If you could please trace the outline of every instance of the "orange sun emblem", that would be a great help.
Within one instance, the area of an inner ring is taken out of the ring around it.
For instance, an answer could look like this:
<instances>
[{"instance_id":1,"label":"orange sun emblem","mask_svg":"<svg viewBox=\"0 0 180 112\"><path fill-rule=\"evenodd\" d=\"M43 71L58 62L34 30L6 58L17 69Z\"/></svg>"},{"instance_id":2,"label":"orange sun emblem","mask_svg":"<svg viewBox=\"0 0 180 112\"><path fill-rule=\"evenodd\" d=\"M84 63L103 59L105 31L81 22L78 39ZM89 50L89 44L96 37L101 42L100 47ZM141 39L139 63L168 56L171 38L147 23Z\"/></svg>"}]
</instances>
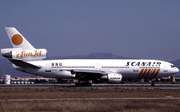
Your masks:
<instances>
[{"instance_id":1,"label":"orange sun emblem","mask_svg":"<svg viewBox=\"0 0 180 112\"><path fill-rule=\"evenodd\" d=\"M15 34L12 38L12 42L14 45L18 45L22 44L23 40L22 36L18 34Z\"/></svg>"}]
</instances>

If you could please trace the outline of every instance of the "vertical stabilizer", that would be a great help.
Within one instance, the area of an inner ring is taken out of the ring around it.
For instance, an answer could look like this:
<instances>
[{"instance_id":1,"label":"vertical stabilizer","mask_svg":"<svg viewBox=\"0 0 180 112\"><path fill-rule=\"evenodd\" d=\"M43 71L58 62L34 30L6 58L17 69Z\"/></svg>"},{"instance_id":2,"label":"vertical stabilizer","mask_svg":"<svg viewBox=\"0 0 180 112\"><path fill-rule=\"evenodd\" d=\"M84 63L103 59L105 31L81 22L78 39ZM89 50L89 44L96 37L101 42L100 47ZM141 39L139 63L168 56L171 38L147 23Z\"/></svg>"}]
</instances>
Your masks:
<instances>
[{"instance_id":1,"label":"vertical stabilizer","mask_svg":"<svg viewBox=\"0 0 180 112\"><path fill-rule=\"evenodd\" d=\"M45 58L46 58L47 54L47 50L45 49L36 49L22 36L24 35L22 35L13 27L5 27L5 29L8 35L10 40L13 47L14 48L9 48L1 49L1 54L6 58L18 60L41 60Z\"/></svg>"},{"instance_id":2,"label":"vertical stabilizer","mask_svg":"<svg viewBox=\"0 0 180 112\"><path fill-rule=\"evenodd\" d=\"M13 47L16 48L21 48L23 50L34 50L35 48L23 37L24 36L20 34L16 29L17 28L11 27L5 27L5 29L8 35Z\"/></svg>"}]
</instances>

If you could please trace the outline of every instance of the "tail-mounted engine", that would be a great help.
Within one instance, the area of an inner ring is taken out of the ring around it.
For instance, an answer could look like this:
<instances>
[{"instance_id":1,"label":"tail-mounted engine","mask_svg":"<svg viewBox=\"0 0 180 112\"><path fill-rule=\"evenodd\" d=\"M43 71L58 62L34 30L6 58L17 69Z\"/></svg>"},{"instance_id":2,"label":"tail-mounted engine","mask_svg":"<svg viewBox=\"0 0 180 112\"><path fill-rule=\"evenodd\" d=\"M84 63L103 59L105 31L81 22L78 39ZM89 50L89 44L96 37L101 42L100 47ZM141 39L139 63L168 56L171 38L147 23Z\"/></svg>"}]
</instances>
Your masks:
<instances>
[{"instance_id":1,"label":"tail-mounted engine","mask_svg":"<svg viewBox=\"0 0 180 112\"><path fill-rule=\"evenodd\" d=\"M41 60L47 57L47 51L46 49L42 49L26 50L22 50L19 48L9 48L5 49L1 49L1 52L2 56L6 57L7 58L13 59L24 60Z\"/></svg>"}]
</instances>

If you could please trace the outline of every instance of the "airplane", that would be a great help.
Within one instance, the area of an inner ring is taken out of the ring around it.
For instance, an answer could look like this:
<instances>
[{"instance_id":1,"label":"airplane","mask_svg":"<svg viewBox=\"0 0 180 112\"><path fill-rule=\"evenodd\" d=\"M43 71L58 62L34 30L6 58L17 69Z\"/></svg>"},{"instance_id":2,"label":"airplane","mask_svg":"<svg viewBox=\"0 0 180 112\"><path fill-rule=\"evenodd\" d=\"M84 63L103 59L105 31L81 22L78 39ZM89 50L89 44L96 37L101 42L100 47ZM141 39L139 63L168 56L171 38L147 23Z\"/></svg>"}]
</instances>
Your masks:
<instances>
[{"instance_id":1,"label":"airplane","mask_svg":"<svg viewBox=\"0 0 180 112\"><path fill-rule=\"evenodd\" d=\"M13 68L19 71L24 72L31 74L45 77L56 78L66 78L78 79L78 82L75 83L75 86L90 86L92 85L91 81L103 80L109 83L121 83L125 79L146 79L151 80L157 78L165 77L175 75L180 70L171 63L164 61L159 60L141 59L72 59L50 60L44 60L47 56L47 49L36 49L25 39L23 35L18 32L15 27L5 27L5 29L13 47L14 48L9 48L1 49L1 53L4 57L9 59L13 64ZM152 80L151 86L155 85Z\"/></svg>"}]
</instances>

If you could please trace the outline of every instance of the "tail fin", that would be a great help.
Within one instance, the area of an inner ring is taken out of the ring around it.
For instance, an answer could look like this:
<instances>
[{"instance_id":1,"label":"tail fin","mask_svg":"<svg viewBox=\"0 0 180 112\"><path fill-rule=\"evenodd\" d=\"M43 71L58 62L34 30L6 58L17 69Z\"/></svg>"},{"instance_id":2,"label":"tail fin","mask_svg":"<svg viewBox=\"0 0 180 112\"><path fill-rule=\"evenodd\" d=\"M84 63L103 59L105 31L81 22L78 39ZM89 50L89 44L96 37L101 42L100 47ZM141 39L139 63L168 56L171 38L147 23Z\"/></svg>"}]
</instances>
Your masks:
<instances>
[{"instance_id":1,"label":"tail fin","mask_svg":"<svg viewBox=\"0 0 180 112\"><path fill-rule=\"evenodd\" d=\"M6 58L18 60L41 60L45 58L46 58L47 54L47 50L45 49L35 49L21 34L13 27L6 27L5 29L14 48L9 48L1 49L1 54Z\"/></svg>"},{"instance_id":2,"label":"tail fin","mask_svg":"<svg viewBox=\"0 0 180 112\"><path fill-rule=\"evenodd\" d=\"M8 35L13 47L16 48L21 48L23 50L34 50L35 48L23 37L24 36L20 34L16 29L17 28L11 27L5 27L5 29Z\"/></svg>"}]
</instances>

